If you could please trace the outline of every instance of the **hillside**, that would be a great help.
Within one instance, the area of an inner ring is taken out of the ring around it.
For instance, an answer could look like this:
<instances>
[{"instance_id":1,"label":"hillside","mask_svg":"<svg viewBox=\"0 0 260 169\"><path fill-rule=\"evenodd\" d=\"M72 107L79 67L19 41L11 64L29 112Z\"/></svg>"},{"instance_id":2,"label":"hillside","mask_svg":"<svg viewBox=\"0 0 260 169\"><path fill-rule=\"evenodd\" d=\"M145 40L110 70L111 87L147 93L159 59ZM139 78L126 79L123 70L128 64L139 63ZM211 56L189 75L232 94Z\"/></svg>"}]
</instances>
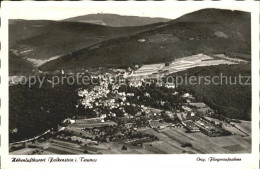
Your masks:
<instances>
[{"instance_id":1,"label":"hillside","mask_svg":"<svg viewBox=\"0 0 260 169\"><path fill-rule=\"evenodd\" d=\"M128 36L145 31L149 30L155 26L160 25L160 23L147 26L131 27L122 27L118 28L92 24L87 23L69 22L43 21L26 21L21 20L17 21L10 21L10 49L16 50L21 57L45 60L50 58L68 54L75 51L85 48L109 39L118 38L124 36Z\"/></svg>"},{"instance_id":2,"label":"hillside","mask_svg":"<svg viewBox=\"0 0 260 169\"><path fill-rule=\"evenodd\" d=\"M32 37L39 35L47 31L48 25L52 24L55 21L43 20L15 20L11 19L13 20L9 20L9 44L11 44L11 45L18 41L31 38Z\"/></svg>"},{"instance_id":3,"label":"hillside","mask_svg":"<svg viewBox=\"0 0 260 169\"><path fill-rule=\"evenodd\" d=\"M235 10L233 11L229 10L211 9L204 9L196 12L185 15L175 20L171 21L172 23L175 22L194 22L194 18L196 22L203 22L220 23L222 24L229 29L233 30L237 35L238 36L245 39L249 43L250 43L251 35L251 17L250 13Z\"/></svg>"},{"instance_id":4,"label":"hillside","mask_svg":"<svg viewBox=\"0 0 260 169\"><path fill-rule=\"evenodd\" d=\"M222 72L222 84L217 84L209 83L208 80L202 79L200 84L184 84L179 86L177 90L183 90L183 91L191 93L198 98L199 98L213 109L217 111L216 116L232 118L232 119L251 120L251 85L245 85L247 78L242 79L240 85L239 80L239 75L244 76L251 77L251 64L240 64L236 65L223 65L202 67L198 67L189 69L185 71L170 75L173 76L180 76L188 78L192 76L197 77L196 79L199 79L199 77L210 77L210 79L214 77L220 77ZM226 84L225 76L226 75L228 84ZM217 82L221 82L219 79ZM251 81L248 82L251 84Z\"/></svg>"},{"instance_id":5,"label":"hillside","mask_svg":"<svg viewBox=\"0 0 260 169\"><path fill-rule=\"evenodd\" d=\"M100 14L92 14L75 17L66 19L63 21L76 22L90 23L94 24L103 25L114 27L121 27L138 26L147 25L161 22L165 22L170 21L170 19L160 18L141 17L137 16L124 16L113 14L103 14L98 13Z\"/></svg>"},{"instance_id":6,"label":"hillside","mask_svg":"<svg viewBox=\"0 0 260 169\"><path fill-rule=\"evenodd\" d=\"M120 66L124 65L129 66L135 64L142 64L164 62L171 61L177 58L199 53L220 53L233 52L245 54L249 61L250 60L251 42L250 13L245 12L215 9L204 9L183 16L173 21L168 22L153 29L130 36L104 41L94 47L82 49L48 63L47 63L40 67L45 70L53 70L58 68L69 69L91 66Z\"/></svg>"},{"instance_id":7,"label":"hillside","mask_svg":"<svg viewBox=\"0 0 260 169\"><path fill-rule=\"evenodd\" d=\"M32 71L33 70L33 66L28 62L22 58L18 56L17 56L10 52L9 55L9 76L14 75L20 74L20 73L24 74Z\"/></svg>"},{"instance_id":8,"label":"hillside","mask_svg":"<svg viewBox=\"0 0 260 169\"><path fill-rule=\"evenodd\" d=\"M44 83L44 84L41 88L34 86L28 89L27 85L20 85L22 84L11 86L9 88L10 97L9 104L9 128L11 129L18 128L19 131L18 134L9 134L10 142L15 141L22 140L26 138L30 138L35 136L40 133L44 132L49 129L54 127L67 117L69 116L73 116L73 113L75 113L75 105L77 101L77 94L75 86L67 85L62 85L52 88L48 83Z\"/></svg>"}]
</instances>

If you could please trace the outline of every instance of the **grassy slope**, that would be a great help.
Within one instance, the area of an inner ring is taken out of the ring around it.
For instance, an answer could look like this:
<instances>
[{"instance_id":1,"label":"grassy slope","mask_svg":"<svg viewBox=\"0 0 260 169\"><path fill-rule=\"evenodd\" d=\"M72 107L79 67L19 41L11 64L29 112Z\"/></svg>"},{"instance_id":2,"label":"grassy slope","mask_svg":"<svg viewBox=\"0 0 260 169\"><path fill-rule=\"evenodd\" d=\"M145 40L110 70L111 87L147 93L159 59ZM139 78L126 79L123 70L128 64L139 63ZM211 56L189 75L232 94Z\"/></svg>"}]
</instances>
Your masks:
<instances>
[{"instance_id":1,"label":"grassy slope","mask_svg":"<svg viewBox=\"0 0 260 169\"><path fill-rule=\"evenodd\" d=\"M127 65L149 63L164 62L173 60L176 58L202 52L207 53L222 53L230 51L245 52L251 52L250 37L250 14L245 12L222 10L210 9L206 9L186 15L174 21L168 22L164 26L132 36L118 38L102 42L99 47L95 49L91 48L86 48L75 52L71 55L67 55L61 58L46 64L41 67L42 69L51 70L58 68L69 69L73 69L77 67L112 65ZM221 37L215 34L218 32L224 33L225 37ZM138 42L138 39L145 39L145 42Z\"/></svg>"}]
</instances>

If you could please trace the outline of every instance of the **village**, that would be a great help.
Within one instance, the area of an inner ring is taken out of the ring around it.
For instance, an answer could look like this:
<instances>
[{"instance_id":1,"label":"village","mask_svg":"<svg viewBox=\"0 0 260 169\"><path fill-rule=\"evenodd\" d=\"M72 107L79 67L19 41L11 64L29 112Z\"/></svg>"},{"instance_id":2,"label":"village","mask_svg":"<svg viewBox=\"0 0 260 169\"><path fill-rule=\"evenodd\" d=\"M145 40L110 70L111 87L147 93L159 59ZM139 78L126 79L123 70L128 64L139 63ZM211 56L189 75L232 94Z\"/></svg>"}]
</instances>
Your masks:
<instances>
[{"instance_id":1,"label":"village","mask_svg":"<svg viewBox=\"0 0 260 169\"><path fill-rule=\"evenodd\" d=\"M167 83L156 81L155 79L129 78L126 75L127 71L117 70L114 74L121 78L125 83L116 82L110 79L111 73L106 72L100 76L93 74L92 77L96 79L99 83L88 88L83 87L78 89L77 93L79 97L78 104L74 106L80 113L75 116L64 119L59 125L57 129L52 129L38 138L27 141L16 143L9 147L12 154L47 154L51 153L56 154L91 154L124 153L167 153L171 151L182 153L187 151L187 153L199 153L204 152L193 145L199 144L194 140L200 140L200 136L208 140L211 138L217 138L235 136L236 139L245 137L251 134L239 125L239 121L234 121L227 119L223 121L211 117L216 112L203 102L188 92L180 91L176 88L174 83ZM166 141L164 137L160 137L164 134L169 139L176 143L168 150L157 150L155 145ZM185 136L186 138L181 140L177 137L177 133ZM223 146L219 151L226 152L232 152L232 150L223 150ZM234 137L232 137L229 143L232 148ZM197 139L188 139L193 136ZM178 132L174 134L170 132Z\"/></svg>"}]
</instances>

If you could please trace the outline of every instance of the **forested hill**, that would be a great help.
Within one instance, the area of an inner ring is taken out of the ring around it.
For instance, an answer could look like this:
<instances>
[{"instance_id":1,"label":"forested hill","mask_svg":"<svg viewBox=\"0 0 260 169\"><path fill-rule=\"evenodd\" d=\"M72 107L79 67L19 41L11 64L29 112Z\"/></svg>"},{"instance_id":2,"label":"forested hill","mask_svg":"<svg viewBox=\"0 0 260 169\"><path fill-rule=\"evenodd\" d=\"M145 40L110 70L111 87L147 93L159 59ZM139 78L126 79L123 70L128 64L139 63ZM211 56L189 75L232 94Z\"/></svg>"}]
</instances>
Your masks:
<instances>
[{"instance_id":1,"label":"forested hill","mask_svg":"<svg viewBox=\"0 0 260 169\"><path fill-rule=\"evenodd\" d=\"M250 13L246 12L217 9L204 9L183 16L175 20L159 25L152 29L135 35L108 40L87 48L73 52L58 59L47 63L41 67L44 70L53 70L59 68L66 69L83 68L89 66L116 66L140 64L145 64L171 61L177 58L199 53L220 53L233 52L245 55L249 61L250 60L251 44L251 38Z\"/></svg>"},{"instance_id":2,"label":"forested hill","mask_svg":"<svg viewBox=\"0 0 260 169\"><path fill-rule=\"evenodd\" d=\"M216 110L215 116L219 118L224 117L233 118L231 119L251 120L251 105L252 101L251 86L251 64L239 64L235 65L223 65L191 68L185 71L179 72L177 74L173 74L170 76L182 76L188 78L192 76L197 77L196 79L199 79L199 77L203 77L201 81L195 85L191 84L183 84L178 87L179 90L183 90L186 92L192 93L196 98L199 98L208 105L214 110ZM207 79L211 80L215 77L217 83L210 82L204 77L210 77ZM239 76L244 76L241 80L242 83L239 82ZM222 73L222 85L220 78ZM249 81L247 81L249 77Z\"/></svg>"},{"instance_id":3,"label":"forested hill","mask_svg":"<svg viewBox=\"0 0 260 169\"><path fill-rule=\"evenodd\" d=\"M132 35L152 29L165 23L155 23L151 25L138 26L134 27L112 27L94 24L87 23L73 22L57 21L35 20L9 20L9 49L11 54L9 56L9 62L11 66L10 74L23 73L25 72L21 71L21 72L15 70L28 70L27 72L30 73L28 69L28 63L32 67L37 64L50 59L55 58L66 55L81 49L87 48L106 40ZM17 59L21 60L20 66L15 63ZM30 62L26 59L32 60L36 63Z\"/></svg>"}]
</instances>

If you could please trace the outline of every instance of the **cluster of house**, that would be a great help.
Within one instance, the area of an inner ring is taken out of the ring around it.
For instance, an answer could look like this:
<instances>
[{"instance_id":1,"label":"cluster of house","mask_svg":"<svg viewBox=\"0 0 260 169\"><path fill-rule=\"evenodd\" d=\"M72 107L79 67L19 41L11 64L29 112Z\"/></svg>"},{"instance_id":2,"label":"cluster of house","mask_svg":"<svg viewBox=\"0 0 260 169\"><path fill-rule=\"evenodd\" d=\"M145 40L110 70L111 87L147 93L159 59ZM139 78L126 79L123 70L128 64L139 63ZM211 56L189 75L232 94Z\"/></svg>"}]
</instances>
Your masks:
<instances>
[{"instance_id":1,"label":"cluster of house","mask_svg":"<svg viewBox=\"0 0 260 169\"><path fill-rule=\"evenodd\" d=\"M171 82L167 82L165 83L161 81L157 81L154 79L148 79L150 78L146 79L141 77L130 77L129 79L128 77L129 83L128 85L131 87L136 87L138 88L142 86L152 86L150 85L154 84L158 87L163 87L163 86L167 88L172 88L173 90L176 86L175 87L175 83Z\"/></svg>"},{"instance_id":2,"label":"cluster of house","mask_svg":"<svg viewBox=\"0 0 260 169\"><path fill-rule=\"evenodd\" d=\"M78 96L82 97L82 99L80 101L83 106L85 106L85 108L89 108L89 109L93 108L93 104L95 104L97 107L100 103L101 105L101 99L99 103L95 101L101 98L106 97L107 97L107 95L110 91L106 88L108 87L102 86L104 87L100 86L96 86L92 89L94 90L89 91L85 89L81 90L78 91ZM77 104L76 106L78 106Z\"/></svg>"},{"instance_id":3,"label":"cluster of house","mask_svg":"<svg viewBox=\"0 0 260 169\"><path fill-rule=\"evenodd\" d=\"M208 122L200 117L201 118L195 118L196 114L197 113L201 113L201 115L209 115L215 112L204 103L203 102L199 102L195 103L196 102L190 103L192 102L185 104L182 106L183 112L178 112L177 115L181 122L184 127L190 132L201 132L209 136L220 136L223 131L223 129L220 129L220 128L213 125ZM185 96L189 96L191 95L185 94Z\"/></svg>"},{"instance_id":4,"label":"cluster of house","mask_svg":"<svg viewBox=\"0 0 260 169\"><path fill-rule=\"evenodd\" d=\"M149 126L157 131L164 129L168 127L180 128L183 126L179 123L175 123L169 122L164 121L164 118L167 117L169 119L175 120L175 119L177 116L176 112L170 111L166 111L164 112L164 116L162 116L162 112L157 112L151 111L150 115L155 116L153 117L157 117L158 118L153 118L153 120L149 120Z\"/></svg>"},{"instance_id":5,"label":"cluster of house","mask_svg":"<svg viewBox=\"0 0 260 169\"><path fill-rule=\"evenodd\" d=\"M129 82L129 86L132 87L137 87L137 88L142 86L142 81L140 80L132 80Z\"/></svg>"},{"instance_id":6,"label":"cluster of house","mask_svg":"<svg viewBox=\"0 0 260 169\"><path fill-rule=\"evenodd\" d=\"M199 127L197 127L197 125L191 120L186 120L186 121L182 123L187 130L191 132L200 132Z\"/></svg>"},{"instance_id":7,"label":"cluster of house","mask_svg":"<svg viewBox=\"0 0 260 169\"><path fill-rule=\"evenodd\" d=\"M196 110L198 112L205 115L208 114L206 115L211 115L214 111L208 106L204 103L203 102L199 102L197 103L188 103L189 107L191 107L191 108Z\"/></svg>"},{"instance_id":8,"label":"cluster of house","mask_svg":"<svg viewBox=\"0 0 260 169\"><path fill-rule=\"evenodd\" d=\"M222 134L223 130L224 129L217 128L219 127L214 126L208 122L202 119L199 120L195 122L195 123L202 133L203 133L211 137L220 136Z\"/></svg>"},{"instance_id":9,"label":"cluster of house","mask_svg":"<svg viewBox=\"0 0 260 169\"><path fill-rule=\"evenodd\" d=\"M147 115L151 112L146 106L142 105L137 105L127 102L127 97L134 97L136 94L132 93L119 92L120 84L112 84L108 81L105 80L99 85L95 87L89 91L84 89L78 90L78 95L82 97L80 102L85 108L92 109L96 112L97 116L104 122L104 119L108 117L108 116L112 117L116 117L116 114L111 111L113 109L119 109L124 113L124 117L133 118L133 116L125 112L125 106L140 106L141 111L137 112L135 116L140 116L143 114ZM182 124L188 131L193 132L198 132L202 130L208 131L209 130L201 124L191 119L196 116L196 113L200 112L204 114L208 114L213 113L213 110L206 105L205 103L201 102L195 102L196 98L189 93L184 93L181 97L186 99L187 103L182 104L182 112L178 112L175 114L169 111L166 111L166 115L171 119L175 119L176 114L180 120ZM143 79L133 79L129 81L129 86L138 87L142 86L142 84L148 82ZM156 82L156 86L164 86L168 88L175 88L174 83L167 83L163 84L163 83ZM109 110L109 114L102 114L98 107L101 107ZM165 127L169 124L159 123L155 127L160 129ZM150 97L150 93L144 93L144 97ZM114 94L112 98L106 96L110 93ZM163 105L165 101L160 101L160 104ZM178 95L178 92L174 92L173 95ZM107 87L111 84L111 88ZM136 96L138 100L139 96ZM149 81L150 83L154 82Z\"/></svg>"},{"instance_id":10,"label":"cluster of house","mask_svg":"<svg viewBox=\"0 0 260 169\"><path fill-rule=\"evenodd\" d=\"M84 138L77 136L66 136L62 134L61 135L57 135L56 139L57 138L63 140L75 142L85 145L96 145L99 143L96 141L92 141L94 140Z\"/></svg>"},{"instance_id":11,"label":"cluster of house","mask_svg":"<svg viewBox=\"0 0 260 169\"><path fill-rule=\"evenodd\" d=\"M134 97L135 95L136 94L132 93L119 92L120 84L113 84L108 80L104 80L98 85L94 87L90 90L84 89L80 89L78 90L78 94L82 99L78 102L80 103L75 107L79 107L79 104L80 104L84 106L87 109L93 109L96 113L99 118L104 119L108 116L112 117L116 117L116 114L111 112L112 111L110 110L117 109L121 110L124 114L125 117L133 118L134 117L125 112L125 106L131 106L136 107L138 106L141 110L141 111L137 113L137 116L143 112L147 114L149 112L148 108L143 105L138 105L127 102L127 97ZM110 111L108 114L105 114L99 113L103 111L99 110L100 106L102 108ZM146 97L150 97L150 93L145 93L144 96ZM109 92L113 95L112 97L108 97ZM140 96L136 96L137 100ZM108 86L111 85L111 88Z\"/></svg>"},{"instance_id":12,"label":"cluster of house","mask_svg":"<svg viewBox=\"0 0 260 169\"><path fill-rule=\"evenodd\" d=\"M187 103L190 103L195 101L195 97L193 96L189 93L185 93L181 96L184 98L185 98Z\"/></svg>"},{"instance_id":13,"label":"cluster of house","mask_svg":"<svg viewBox=\"0 0 260 169\"><path fill-rule=\"evenodd\" d=\"M162 130L168 127L180 128L183 127L179 124L175 124L163 122L158 122L161 120L157 120L155 121L150 121L149 123L150 127L158 131L158 130Z\"/></svg>"}]
</instances>

